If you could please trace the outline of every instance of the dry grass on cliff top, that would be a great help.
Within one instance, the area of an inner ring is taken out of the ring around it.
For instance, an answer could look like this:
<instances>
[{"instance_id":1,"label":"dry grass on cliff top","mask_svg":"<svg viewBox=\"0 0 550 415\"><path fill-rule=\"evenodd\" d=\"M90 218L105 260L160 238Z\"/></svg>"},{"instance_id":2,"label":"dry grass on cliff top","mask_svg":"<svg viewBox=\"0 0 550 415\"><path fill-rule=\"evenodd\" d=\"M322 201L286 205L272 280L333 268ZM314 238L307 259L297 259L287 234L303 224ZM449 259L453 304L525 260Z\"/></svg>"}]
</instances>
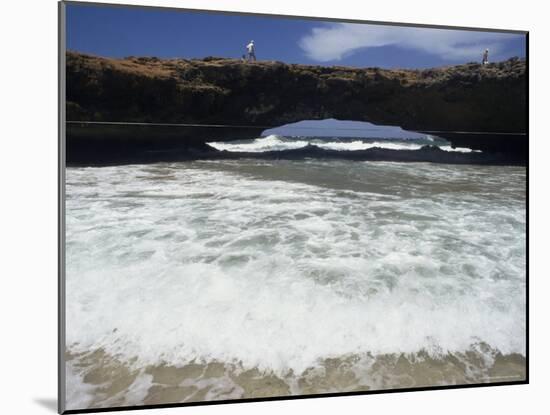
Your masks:
<instances>
[{"instance_id":1,"label":"dry grass on cliff top","mask_svg":"<svg viewBox=\"0 0 550 415\"><path fill-rule=\"evenodd\" d=\"M373 67L359 68L355 67L333 66L328 67L313 65L290 64L274 61L268 61L244 62L240 59L209 57L202 59L161 59L154 57L127 57L122 59L108 58L68 51L66 56L73 68L82 67L91 70L101 71L110 70L126 73L141 77L156 78L181 78L182 74L192 69L233 68L242 68L244 74L253 68L264 70L279 68L285 68L292 72L317 76L321 78L344 81L354 80L359 77L392 80L398 81L404 85L411 85L421 83L443 82L452 78L492 78L515 77L524 76L526 69L525 60L514 58L501 62L484 65L477 63L471 63L427 69L384 69Z\"/></svg>"}]
</instances>

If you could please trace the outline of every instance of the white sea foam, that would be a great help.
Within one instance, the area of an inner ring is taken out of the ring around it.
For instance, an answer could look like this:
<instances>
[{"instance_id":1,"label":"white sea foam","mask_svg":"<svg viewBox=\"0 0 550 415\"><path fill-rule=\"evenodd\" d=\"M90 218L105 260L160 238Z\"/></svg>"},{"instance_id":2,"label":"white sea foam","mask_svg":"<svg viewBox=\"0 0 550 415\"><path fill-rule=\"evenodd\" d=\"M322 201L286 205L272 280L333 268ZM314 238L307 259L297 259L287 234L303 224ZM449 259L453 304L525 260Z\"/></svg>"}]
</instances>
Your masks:
<instances>
[{"instance_id":1,"label":"white sea foam","mask_svg":"<svg viewBox=\"0 0 550 415\"><path fill-rule=\"evenodd\" d=\"M317 146L324 149L342 151L349 151L366 150L372 148L379 148L395 150L418 150L428 143L424 142L425 140L433 146L434 138L428 137L424 140L363 140L357 139L352 141L348 140L324 138L325 139L304 137L296 138L287 138L274 135L270 135L266 137L249 140L245 140L229 142L210 142L209 145L219 150L234 152L260 152L290 150L302 148L310 144ZM439 147L445 151L472 152L470 148L452 148L449 144Z\"/></svg>"},{"instance_id":2,"label":"white sea foam","mask_svg":"<svg viewBox=\"0 0 550 415\"><path fill-rule=\"evenodd\" d=\"M275 151L288 150L302 148L308 145L309 141L301 139L290 140L292 139L284 140L276 135L270 135L266 137L251 140L247 140L236 142L210 142L208 144L217 149L235 152L254 152Z\"/></svg>"},{"instance_id":3,"label":"white sea foam","mask_svg":"<svg viewBox=\"0 0 550 415\"><path fill-rule=\"evenodd\" d=\"M464 351L480 341L504 353L525 353L525 245L524 174L519 170L425 165L319 162L309 163L305 174L292 163L241 161L67 169L67 346L74 351L103 349L110 354L148 364L219 360L284 373L290 369L298 374L325 358L364 353L369 354ZM350 180L338 186L327 185L321 174ZM288 176L286 181L276 180L283 172Z\"/></svg>"},{"instance_id":4,"label":"white sea foam","mask_svg":"<svg viewBox=\"0 0 550 415\"><path fill-rule=\"evenodd\" d=\"M367 142L359 140L349 142L343 142L341 141L321 143L315 144L319 147L332 150L345 151L365 150L371 148L375 148L375 147L388 149L399 150L415 150L419 149L423 146L420 144L401 142L396 143L389 141L385 142L381 141Z\"/></svg>"},{"instance_id":5,"label":"white sea foam","mask_svg":"<svg viewBox=\"0 0 550 415\"><path fill-rule=\"evenodd\" d=\"M475 152L482 152L479 150L473 150L469 148L463 147L457 147L453 148L452 146L441 146L440 148L443 150L453 152L460 152L464 153Z\"/></svg>"}]
</instances>

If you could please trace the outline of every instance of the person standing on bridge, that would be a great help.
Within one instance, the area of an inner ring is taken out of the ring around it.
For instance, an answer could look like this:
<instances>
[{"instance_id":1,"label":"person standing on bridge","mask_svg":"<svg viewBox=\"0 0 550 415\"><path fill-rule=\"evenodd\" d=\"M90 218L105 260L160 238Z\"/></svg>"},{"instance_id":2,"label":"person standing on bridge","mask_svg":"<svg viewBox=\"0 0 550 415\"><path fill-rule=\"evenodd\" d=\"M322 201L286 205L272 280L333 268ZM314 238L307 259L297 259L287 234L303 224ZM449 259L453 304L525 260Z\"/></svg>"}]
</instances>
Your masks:
<instances>
[{"instance_id":1,"label":"person standing on bridge","mask_svg":"<svg viewBox=\"0 0 550 415\"><path fill-rule=\"evenodd\" d=\"M489 50L487 49L486 48L483 54L482 61L483 66L484 65L486 65L490 62L488 62L488 58Z\"/></svg>"},{"instance_id":2,"label":"person standing on bridge","mask_svg":"<svg viewBox=\"0 0 550 415\"><path fill-rule=\"evenodd\" d=\"M247 52L247 58L248 62L252 61L252 60L256 61L255 49L254 40L251 40L249 44L246 46Z\"/></svg>"}]
</instances>

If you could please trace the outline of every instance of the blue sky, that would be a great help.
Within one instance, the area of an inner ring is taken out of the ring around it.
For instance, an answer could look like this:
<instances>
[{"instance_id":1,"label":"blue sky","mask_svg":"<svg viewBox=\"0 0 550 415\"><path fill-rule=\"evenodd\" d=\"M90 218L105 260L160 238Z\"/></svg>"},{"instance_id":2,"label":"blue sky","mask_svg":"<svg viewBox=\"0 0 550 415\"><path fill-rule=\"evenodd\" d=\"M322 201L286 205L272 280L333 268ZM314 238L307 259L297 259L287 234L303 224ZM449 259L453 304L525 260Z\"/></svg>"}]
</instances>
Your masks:
<instances>
[{"instance_id":1,"label":"blue sky","mask_svg":"<svg viewBox=\"0 0 550 415\"><path fill-rule=\"evenodd\" d=\"M68 4L67 9L67 49L109 57L144 56L196 58L215 56L238 58L245 53L245 45L253 39L256 45L256 53L259 60L277 60L292 63L335 65L421 68L475 61L480 61L483 49L489 48L491 61L503 60L513 56L525 57L525 36L516 34L463 31L327 22L309 20L242 15L219 14L143 8L128 8L74 4Z\"/></svg>"},{"instance_id":2,"label":"blue sky","mask_svg":"<svg viewBox=\"0 0 550 415\"><path fill-rule=\"evenodd\" d=\"M261 135L266 136L272 134L287 136L303 136L326 137L381 138L398 139L406 139L423 138L427 135L404 130L397 126L378 126L371 123L358 121L346 120L324 119L326 120L305 120L266 130Z\"/></svg>"}]
</instances>

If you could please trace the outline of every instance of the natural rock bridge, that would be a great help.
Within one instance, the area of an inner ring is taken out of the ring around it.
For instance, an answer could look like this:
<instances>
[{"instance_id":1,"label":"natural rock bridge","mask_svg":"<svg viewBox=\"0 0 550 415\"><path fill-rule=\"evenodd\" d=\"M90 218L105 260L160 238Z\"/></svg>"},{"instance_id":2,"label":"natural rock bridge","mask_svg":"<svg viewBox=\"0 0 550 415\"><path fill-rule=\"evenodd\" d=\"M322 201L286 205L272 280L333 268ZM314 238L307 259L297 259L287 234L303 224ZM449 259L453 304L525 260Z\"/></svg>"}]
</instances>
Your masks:
<instances>
[{"instance_id":1,"label":"natural rock bridge","mask_svg":"<svg viewBox=\"0 0 550 415\"><path fill-rule=\"evenodd\" d=\"M527 118L526 61L515 59L483 66L475 63L425 70L388 70L376 68L326 67L267 62L245 63L238 60L217 58L197 60L142 58L109 59L69 52L67 56L67 162L94 157L121 156L144 151L180 151L200 148L206 142L257 137L266 129L306 119L335 119L365 121L376 124L399 126L407 130L430 133L450 140L452 144L504 155L515 163L525 163L527 156Z\"/></svg>"}]
</instances>

